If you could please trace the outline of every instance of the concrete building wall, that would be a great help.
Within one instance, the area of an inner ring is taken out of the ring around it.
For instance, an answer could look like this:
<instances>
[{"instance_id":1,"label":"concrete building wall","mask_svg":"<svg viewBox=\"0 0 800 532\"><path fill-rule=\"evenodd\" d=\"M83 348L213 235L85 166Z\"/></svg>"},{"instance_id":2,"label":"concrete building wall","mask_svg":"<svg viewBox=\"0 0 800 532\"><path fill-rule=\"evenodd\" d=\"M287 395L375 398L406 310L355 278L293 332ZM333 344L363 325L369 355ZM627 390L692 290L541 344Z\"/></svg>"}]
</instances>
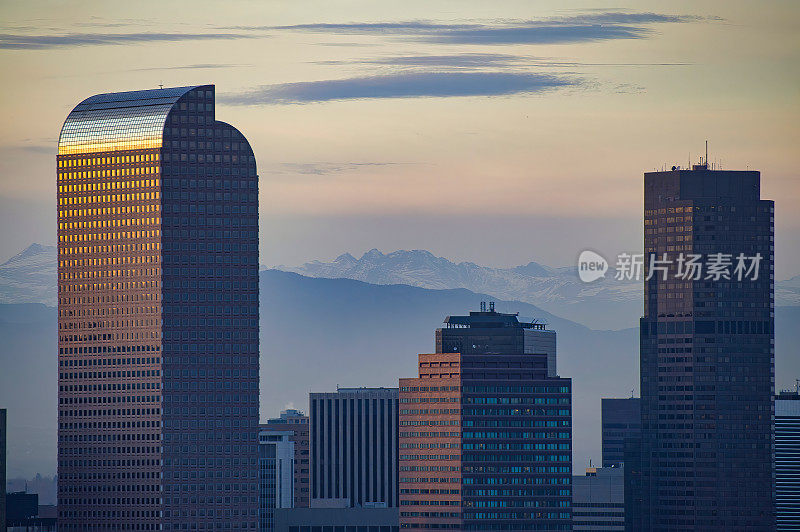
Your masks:
<instances>
[{"instance_id":1,"label":"concrete building wall","mask_svg":"<svg viewBox=\"0 0 800 532\"><path fill-rule=\"evenodd\" d=\"M336 532L399 532L398 508L296 508L294 509L282 509L276 510L275 532L316 532L327 529L319 527L333 527Z\"/></svg>"},{"instance_id":2,"label":"concrete building wall","mask_svg":"<svg viewBox=\"0 0 800 532\"><path fill-rule=\"evenodd\" d=\"M585 475L573 476L573 531L614 532L621 532L625 530L624 491L624 470L621 466L611 468L587 468Z\"/></svg>"}]
</instances>

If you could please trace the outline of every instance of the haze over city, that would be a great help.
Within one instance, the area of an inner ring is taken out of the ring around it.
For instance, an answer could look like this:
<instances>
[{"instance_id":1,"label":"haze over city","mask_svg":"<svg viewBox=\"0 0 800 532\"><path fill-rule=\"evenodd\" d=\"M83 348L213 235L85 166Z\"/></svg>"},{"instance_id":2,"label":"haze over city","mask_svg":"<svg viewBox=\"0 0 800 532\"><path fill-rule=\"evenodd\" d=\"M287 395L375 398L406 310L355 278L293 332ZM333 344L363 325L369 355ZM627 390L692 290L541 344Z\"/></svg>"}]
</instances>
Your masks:
<instances>
[{"instance_id":1,"label":"haze over city","mask_svg":"<svg viewBox=\"0 0 800 532\"><path fill-rule=\"evenodd\" d=\"M0 530L253 530L289 532L437 529L462 530L768 531L800 528L798 459L800 424L800 185L797 175L800 119L800 6L790 1L569 2L483 1L335 2L145 0L135 3L37 0L0 4L0 67L5 75L0 102L0 422Z\"/></svg>"}]
</instances>

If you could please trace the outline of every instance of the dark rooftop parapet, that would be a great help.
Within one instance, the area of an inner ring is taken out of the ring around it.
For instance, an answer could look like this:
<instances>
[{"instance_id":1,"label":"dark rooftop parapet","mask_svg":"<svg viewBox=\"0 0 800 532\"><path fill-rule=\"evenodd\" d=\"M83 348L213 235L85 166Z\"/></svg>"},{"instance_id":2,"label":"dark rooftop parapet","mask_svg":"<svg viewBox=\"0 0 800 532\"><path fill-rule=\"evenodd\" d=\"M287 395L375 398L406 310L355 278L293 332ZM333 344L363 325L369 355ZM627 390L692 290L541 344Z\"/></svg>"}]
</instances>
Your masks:
<instances>
[{"instance_id":1,"label":"dark rooftop parapet","mask_svg":"<svg viewBox=\"0 0 800 532\"><path fill-rule=\"evenodd\" d=\"M490 303L488 311L486 305L483 301L481 304L481 311L471 311L468 316L447 316L444 321L448 328L516 328L546 330L546 324L535 322L520 322L518 318L518 313L511 314L495 312L494 307L494 303Z\"/></svg>"}]
</instances>

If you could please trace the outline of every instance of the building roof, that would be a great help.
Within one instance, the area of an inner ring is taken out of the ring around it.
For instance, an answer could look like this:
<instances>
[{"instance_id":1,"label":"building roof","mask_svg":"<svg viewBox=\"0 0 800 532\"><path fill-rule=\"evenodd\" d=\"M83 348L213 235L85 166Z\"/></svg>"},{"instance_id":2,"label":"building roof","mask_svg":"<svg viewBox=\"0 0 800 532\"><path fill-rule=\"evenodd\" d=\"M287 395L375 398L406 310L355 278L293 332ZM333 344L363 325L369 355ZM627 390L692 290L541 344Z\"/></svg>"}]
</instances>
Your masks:
<instances>
[{"instance_id":1,"label":"building roof","mask_svg":"<svg viewBox=\"0 0 800 532\"><path fill-rule=\"evenodd\" d=\"M72 110L64 122L59 139L58 155L156 148L161 147L164 127L168 114L181 97L200 86L168 88L100 94L85 99ZM203 86L213 91L213 85Z\"/></svg>"},{"instance_id":2,"label":"building roof","mask_svg":"<svg viewBox=\"0 0 800 532\"><path fill-rule=\"evenodd\" d=\"M528 328L545 329L545 325L533 322L529 323L519 321L516 314L506 314L493 311L482 311L476 312L472 311L468 316L447 316L444 321L448 328L466 327L467 328Z\"/></svg>"}]
</instances>

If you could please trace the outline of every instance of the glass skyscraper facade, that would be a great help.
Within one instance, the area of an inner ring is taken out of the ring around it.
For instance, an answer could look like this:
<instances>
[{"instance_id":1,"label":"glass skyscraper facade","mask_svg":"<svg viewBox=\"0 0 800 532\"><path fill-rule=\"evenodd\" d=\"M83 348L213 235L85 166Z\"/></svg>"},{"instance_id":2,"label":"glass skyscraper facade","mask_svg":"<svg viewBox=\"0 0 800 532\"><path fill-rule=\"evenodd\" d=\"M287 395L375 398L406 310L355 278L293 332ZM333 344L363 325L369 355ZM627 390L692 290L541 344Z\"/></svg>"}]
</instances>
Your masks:
<instances>
[{"instance_id":1,"label":"glass skyscraper facade","mask_svg":"<svg viewBox=\"0 0 800 532\"><path fill-rule=\"evenodd\" d=\"M693 169L646 173L644 177L644 256L645 276L644 309L640 334L641 413L642 530L693 531L774 530L773 458L774 322L773 312L774 202L760 199L760 173L756 171L720 171L696 164ZM738 256L761 258L756 275L737 275ZM699 255L700 272L680 261L680 255Z\"/></svg>"},{"instance_id":2,"label":"glass skyscraper facade","mask_svg":"<svg viewBox=\"0 0 800 532\"><path fill-rule=\"evenodd\" d=\"M775 447L776 503L777 529L780 532L793 532L800 531L800 390L796 389L792 391L783 391L775 397Z\"/></svg>"},{"instance_id":3,"label":"glass skyscraper facade","mask_svg":"<svg viewBox=\"0 0 800 532\"><path fill-rule=\"evenodd\" d=\"M215 118L214 85L100 94L84 100L68 115L61 132L57 159L59 376L58 485L59 528L63 530L187 530L253 529L257 528L258 317L258 190L255 157L249 143L237 129Z\"/></svg>"}]
</instances>

